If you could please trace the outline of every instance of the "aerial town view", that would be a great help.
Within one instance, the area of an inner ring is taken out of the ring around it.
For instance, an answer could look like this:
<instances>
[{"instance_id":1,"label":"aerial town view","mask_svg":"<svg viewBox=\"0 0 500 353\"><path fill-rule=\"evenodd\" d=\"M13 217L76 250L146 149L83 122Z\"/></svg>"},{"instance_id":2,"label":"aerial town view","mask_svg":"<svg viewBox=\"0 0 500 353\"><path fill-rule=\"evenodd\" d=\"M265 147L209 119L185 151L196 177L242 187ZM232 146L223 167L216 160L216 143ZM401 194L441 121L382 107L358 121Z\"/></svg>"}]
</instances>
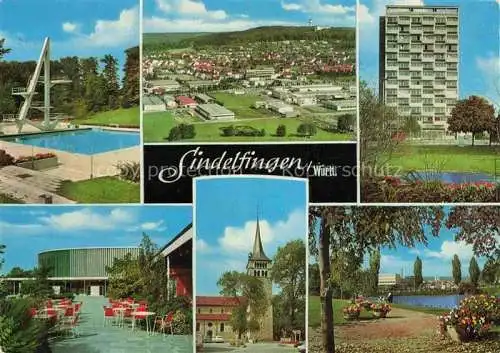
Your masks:
<instances>
[{"instance_id":1,"label":"aerial town view","mask_svg":"<svg viewBox=\"0 0 500 353\"><path fill-rule=\"evenodd\" d=\"M284 178L226 177L197 178L195 189L196 194L194 223L196 238L196 341L197 351L207 352L290 353L305 352L306 247L305 242L307 231L306 209L307 205L307 183L302 180ZM241 207L234 207L236 202ZM219 207L213 208L215 202Z\"/></svg>"},{"instance_id":2,"label":"aerial town view","mask_svg":"<svg viewBox=\"0 0 500 353\"><path fill-rule=\"evenodd\" d=\"M500 66L498 33L500 8L497 1L472 2L467 0L447 1L388 1L383 2L366 0L361 2L368 10L368 14L360 24L360 128L362 200L368 202L498 202L500 194L500 139ZM482 37L481 44L476 39Z\"/></svg>"},{"instance_id":3,"label":"aerial town view","mask_svg":"<svg viewBox=\"0 0 500 353\"><path fill-rule=\"evenodd\" d=\"M140 146L139 74L139 14L137 1L127 0L128 4L116 3L107 6L99 14L103 19L91 13L85 3L80 3L75 7L50 5L49 19L30 30L22 22L1 15L0 35L0 203L44 203L48 204L99 203L115 203L138 202L140 198L139 176ZM14 11L35 15L38 11L45 11L41 3L33 7L26 2L1 2L2 14ZM74 20L59 23L62 12ZM106 39L120 33L112 44ZM89 33L82 33L82 25L89 26ZM122 23L127 23L127 30L119 29Z\"/></svg>"},{"instance_id":4,"label":"aerial town view","mask_svg":"<svg viewBox=\"0 0 500 353\"><path fill-rule=\"evenodd\" d=\"M280 19L261 21L244 20L238 27L228 12L232 9L220 10L211 2L196 2L208 13L225 13L215 24L207 17L205 26L179 27L176 23L189 23L197 14L189 14L175 1L156 1L157 6L145 4L145 32L143 36L143 83L144 142L203 141L302 141L306 140L325 141L355 141L357 89L356 81L355 22L355 1L351 1L349 20L328 19L327 14L316 7L297 12L285 4L269 4ZM259 16L259 12L250 14L250 18ZM164 3L168 3L170 7L160 7ZM182 19L175 18L177 12ZM321 5L328 9L331 5ZM208 9L210 3L214 10Z\"/></svg>"}]
</instances>

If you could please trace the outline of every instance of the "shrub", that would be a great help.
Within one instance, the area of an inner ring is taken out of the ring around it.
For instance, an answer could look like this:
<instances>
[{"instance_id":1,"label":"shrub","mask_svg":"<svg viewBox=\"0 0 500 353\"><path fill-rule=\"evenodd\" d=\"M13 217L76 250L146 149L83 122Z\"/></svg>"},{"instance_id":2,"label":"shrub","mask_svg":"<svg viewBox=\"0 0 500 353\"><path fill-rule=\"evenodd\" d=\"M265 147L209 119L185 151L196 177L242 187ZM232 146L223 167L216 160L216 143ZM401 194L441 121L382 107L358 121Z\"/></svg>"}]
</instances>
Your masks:
<instances>
[{"instance_id":1,"label":"shrub","mask_svg":"<svg viewBox=\"0 0 500 353\"><path fill-rule=\"evenodd\" d=\"M302 136L312 136L316 134L317 133L317 129L315 125L311 123L302 123L298 126L297 130L297 134L301 135Z\"/></svg>"},{"instance_id":2,"label":"shrub","mask_svg":"<svg viewBox=\"0 0 500 353\"><path fill-rule=\"evenodd\" d=\"M167 138L168 141L175 141L185 139L190 139L194 138L196 134L194 125L190 124L181 124L176 126L175 126L170 130L169 135Z\"/></svg>"},{"instance_id":3,"label":"shrub","mask_svg":"<svg viewBox=\"0 0 500 353\"><path fill-rule=\"evenodd\" d=\"M177 310L174 314L172 324L172 328L174 333L177 334L188 334L192 333L192 312L187 310Z\"/></svg>"},{"instance_id":4,"label":"shrub","mask_svg":"<svg viewBox=\"0 0 500 353\"><path fill-rule=\"evenodd\" d=\"M281 124L277 127L276 132L276 136L281 137L285 137L286 135L286 126L282 124Z\"/></svg>"},{"instance_id":5,"label":"shrub","mask_svg":"<svg viewBox=\"0 0 500 353\"><path fill-rule=\"evenodd\" d=\"M140 181L140 174L141 168L140 163L136 162L132 162L126 161L128 162L122 162L117 165L117 167L119 171L119 176L121 179L130 181L135 183L139 183Z\"/></svg>"},{"instance_id":6,"label":"shrub","mask_svg":"<svg viewBox=\"0 0 500 353\"><path fill-rule=\"evenodd\" d=\"M478 294L478 288L473 284L469 282L461 282L458 287L458 293L460 294L464 294L468 295L473 294Z\"/></svg>"},{"instance_id":7,"label":"shrub","mask_svg":"<svg viewBox=\"0 0 500 353\"><path fill-rule=\"evenodd\" d=\"M339 131L346 132L352 131L355 120L355 115L351 114L344 114L338 117L337 128Z\"/></svg>"},{"instance_id":8,"label":"shrub","mask_svg":"<svg viewBox=\"0 0 500 353\"><path fill-rule=\"evenodd\" d=\"M234 136L236 132L236 131L233 125L232 125L225 127L221 127L220 130L221 130L222 136L227 136L225 137Z\"/></svg>"},{"instance_id":9,"label":"shrub","mask_svg":"<svg viewBox=\"0 0 500 353\"><path fill-rule=\"evenodd\" d=\"M261 129L259 135L257 136L262 136L260 137L266 136L266 132L265 129Z\"/></svg>"},{"instance_id":10,"label":"shrub","mask_svg":"<svg viewBox=\"0 0 500 353\"><path fill-rule=\"evenodd\" d=\"M57 156L53 153L39 153L32 156L22 156L16 159L15 162L17 163L33 161L51 158L53 158Z\"/></svg>"},{"instance_id":11,"label":"shrub","mask_svg":"<svg viewBox=\"0 0 500 353\"><path fill-rule=\"evenodd\" d=\"M362 196L364 202L427 202L431 203L436 202L498 202L498 197L500 194L500 183L481 182L454 184L449 184L438 181L404 181L397 177L389 176L382 178L363 178L361 182Z\"/></svg>"},{"instance_id":12,"label":"shrub","mask_svg":"<svg viewBox=\"0 0 500 353\"><path fill-rule=\"evenodd\" d=\"M0 167L11 165L13 165L15 160L14 157L9 154L4 150L0 150Z\"/></svg>"}]
</instances>

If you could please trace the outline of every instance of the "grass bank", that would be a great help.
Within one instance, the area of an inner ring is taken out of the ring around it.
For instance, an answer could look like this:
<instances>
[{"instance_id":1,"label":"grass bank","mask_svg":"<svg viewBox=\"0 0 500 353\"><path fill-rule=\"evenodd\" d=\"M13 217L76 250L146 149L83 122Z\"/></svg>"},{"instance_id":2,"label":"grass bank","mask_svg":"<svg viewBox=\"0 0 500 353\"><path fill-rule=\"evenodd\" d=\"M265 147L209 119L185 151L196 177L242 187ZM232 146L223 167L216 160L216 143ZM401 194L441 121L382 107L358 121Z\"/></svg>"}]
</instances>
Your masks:
<instances>
[{"instance_id":1,"label":"grass bank","mask_svg":"<svg viewBox=\"0 0 500 353\"><path fill-rule=\"evenodd\" d=\"M68 181L63 182L58 192L62 196L80 203L140 203L140 185L124 181L114 177L101 177L103 178L98 178L76 182Z\"/></svg>"},{"instance_id":2,"label":"grass bank","mask_svg":"<svg viewBox=\"0 0 500 353\"><path fill-rule=\"evenodd\" d=\"M140 112L139 107L132 107L134 108L123 109L119 109L110 111L100 112L90 116L85 119L79 119L74 122L83 125L109 125L116 124L120 126L129 127L133 127L140 128Z\"/></svg>"}]
</instances>

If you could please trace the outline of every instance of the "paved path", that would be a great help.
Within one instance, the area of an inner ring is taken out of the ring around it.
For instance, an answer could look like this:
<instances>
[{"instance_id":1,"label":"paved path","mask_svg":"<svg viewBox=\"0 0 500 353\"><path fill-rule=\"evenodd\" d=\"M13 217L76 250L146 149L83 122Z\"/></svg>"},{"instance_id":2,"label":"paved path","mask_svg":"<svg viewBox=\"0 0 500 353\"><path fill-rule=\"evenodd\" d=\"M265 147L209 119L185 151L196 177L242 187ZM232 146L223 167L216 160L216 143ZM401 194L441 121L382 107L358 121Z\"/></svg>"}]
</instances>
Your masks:
<instances>
[{"instance_id":1,"label":"paved path","mask_svg":"<svg viewBox=\"0 0 500 353\"><path fill-rule=\"evenodd\" d=\"M226 352L237 353L296 353L299 351L297 349L292 347L286 346L281 346L277 343L261 343L249 344L245 347L235 348L226 343L223 344L219 343L205 343L203 349L202 353L222 353Z\"/></svg>"},{"instance_id":2,"label":"paved path","mask_svg":"<svg viewBox=\"0 0 500 353\"><path fill-rule=\"evenodd\" d=\"M52 203L57 204L70 204L76 202L55 194L62 181L60 178L54 175L47 175L41 172L15 166L7 166L0 169L0 193L7 195L12 198L19 200L25 203L36 204L43 203L41 196L46 195L52 197Z\"/></svg>"},{"instance_id":3,"label":"paved path","mask_svg":"<svg viewBox=\"0 0 500 353\"><path fill-rule=\"evenodd\" d=\"M193 353L193 340L192 336L169 335L165 336L158 334L151 336L144 331L135 329L134 331L127 327L117 327L110 325L103 327L103 305L107 305L107 299L102 297L93 297L79 296L75 300L83 301L81 316L81 322L78 328L81 336L74 338L70 338L62 340L55 340L52 345L52 349L53 353Z\"/></svg>"}]
</instances>

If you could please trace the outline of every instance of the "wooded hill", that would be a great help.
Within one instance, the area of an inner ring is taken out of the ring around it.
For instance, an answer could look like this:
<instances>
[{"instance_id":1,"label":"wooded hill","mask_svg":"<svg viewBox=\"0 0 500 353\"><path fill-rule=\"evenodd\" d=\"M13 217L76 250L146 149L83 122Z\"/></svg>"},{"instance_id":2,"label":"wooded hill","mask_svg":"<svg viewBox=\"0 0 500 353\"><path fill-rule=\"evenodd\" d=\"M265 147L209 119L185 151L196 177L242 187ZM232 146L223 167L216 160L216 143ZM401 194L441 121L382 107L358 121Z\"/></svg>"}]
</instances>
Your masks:
<instances>
[{"instance_id":1,"label":"wooded hill","mask_svg":"<svg viewBox=\"0 0 500 353\"><path fill-rule=\"evenodd\" d=\"M77 117L83 117L96 112L115 109L122 107L126 108L139 104L139 48L135 47L126 50L126 61L123 69L124 73L122 82L119 82L118 71L118 60L110 54L100 58L92 57L88 58L66 57L51 62L51 75L52 79L63 78L71 80L70 84L55 85L51 91L51 105L55 113L63 113ZM0 114L16 114L23 100L20 96L12 96L12 87L26 87L36 67L36 61L19 62L15 61L0 61ZM43 101L43 87L40 83L37 95L33 101ZM0 38L0 50L8 59L8 50L3 48L3 42ZM31 114L42 114L32 109Z\"/></svg>"},{"instance_id":2,"label":"wooded hill","mask_svg":"<svg viewBox=\"0 0 500 353\"><path fill-rule=\"evenodd\" d=\"M216 33L151 33L144 34L144 46L146 51L154 51L164 49L216 46L225 45L242 45L253 42L270 42L290 40L326 41L331 42L341 41L345 47L346 43L350 47L355 48L355 28L346 27L328 28L317 30L313 27L281 26L268 26L266 27L258 27L243 31Z\"/></svg>"}]
</instances>

